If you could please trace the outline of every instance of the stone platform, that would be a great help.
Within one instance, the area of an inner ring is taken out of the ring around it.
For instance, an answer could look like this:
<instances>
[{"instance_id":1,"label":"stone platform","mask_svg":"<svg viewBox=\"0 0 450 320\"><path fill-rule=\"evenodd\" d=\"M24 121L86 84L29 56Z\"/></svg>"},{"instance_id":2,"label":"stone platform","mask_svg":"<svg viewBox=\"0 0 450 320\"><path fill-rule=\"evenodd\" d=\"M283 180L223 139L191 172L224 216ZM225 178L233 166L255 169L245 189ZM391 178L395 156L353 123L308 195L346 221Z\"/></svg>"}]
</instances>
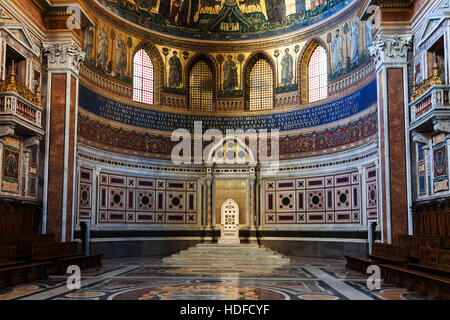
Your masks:
<instances>
[{"instance_id":1,"label":"stone platform","mask_svg":"<svg viewBox=\"0 0 450 320\"><path fill-rule=\"evenodd\" d=\"M290 264L290 259L268 248L254 244L229 244L209 243L211 244L202 243L163 259L164 264L175 266L204 267L212 268L217 267L223 268L228 267L279 267Z\"/></svg>"}]
</instances>

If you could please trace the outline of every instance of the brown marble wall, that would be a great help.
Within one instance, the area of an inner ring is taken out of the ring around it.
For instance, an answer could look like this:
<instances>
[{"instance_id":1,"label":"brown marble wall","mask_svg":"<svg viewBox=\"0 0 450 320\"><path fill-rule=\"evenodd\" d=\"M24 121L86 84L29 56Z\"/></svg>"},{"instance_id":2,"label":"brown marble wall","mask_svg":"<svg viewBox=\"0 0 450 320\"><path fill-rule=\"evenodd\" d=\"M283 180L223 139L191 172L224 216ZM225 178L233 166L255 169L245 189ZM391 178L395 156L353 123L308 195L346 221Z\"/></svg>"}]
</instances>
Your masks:
<instances>
[{"instance_id":1,"label":"brown marble wall","mask_svg":"<svg viewBox=\"0 0 450 320\"><path fill-rule=\"evenodd\" d=\"M67 197L66 234L66 240L69 241L72 235L72 209L74 189L73 184L74 161L75 147L74 141L75 137L75 130L76 108L77 81L74 77L73 77L71 77L71 82L70 86L71 90L70 103L70 111L69 134L69 140L68 163L68 169L67 192Z\"/></svg>"},{"instance_id":2,"label":"brown marble wall","mask_svg":"<svg viewBox=\"0 0 450 320\"><path fill-rule=\"evenodd\" d=\"M54 234L56 239L60 241L61 235L62 212L63 184L64 160L64 145L65 123L66 85L66 74L53 74L51 81L51 109L50 113L49 154L48 193L47 200L47 233Z\"/></svg>"},{"instance_id":3,"label":"brown marble wall","mask_svg":"<svg viewBox=\"0 0 450 320\"><path fill-rule=\"evenodd\" d=\"M399 234L407 234L408 230L406 175L406 161L405 138L405 124L404 101L404 93L403 68L387 69L388 91L389 144L390 164L391 212L392 234L392 239L395 240Z\"/></svg>"},{"instance_id":4,"label":"brown marble wall","mask_svg":"<svg viewBox=\"0 0 450 320\"><path fill-rule=\"evenodd\" d=\"M378 103L380 120L379 123L380 145L380 151L381 149L380 158L381 175L382 189L382 210L383 214L382 216L383 222L382 224L383 228L382 233L383 231L383 239L387 240L387 232L386 201L386 187L385 189L386 184L385 165L386 165L384 156L385 154L385 134L384 136L385 125L383 117L384 117L384 102L382 98ZM379 76L378 81L378 88L379 96L383 96L384 85L383 84L383 78Z\"/></svg>"}]
</instances>

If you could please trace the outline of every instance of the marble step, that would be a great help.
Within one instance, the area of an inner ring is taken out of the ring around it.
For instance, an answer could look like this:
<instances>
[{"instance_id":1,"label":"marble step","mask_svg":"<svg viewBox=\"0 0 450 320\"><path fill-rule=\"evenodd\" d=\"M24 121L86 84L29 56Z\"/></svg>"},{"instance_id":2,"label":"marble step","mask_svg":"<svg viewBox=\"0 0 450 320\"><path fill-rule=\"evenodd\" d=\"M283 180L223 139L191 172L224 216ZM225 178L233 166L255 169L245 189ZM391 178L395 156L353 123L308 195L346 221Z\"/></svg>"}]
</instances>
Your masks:
<instances>
[{"instance_id":1,"label":"marble step","mask_svg":"<svg viewBox=\"0 0 450 320\"><path fill-rule=\"evenodd\" d=\"M162 259L165 261L170 261L175 259L181 261L238 261L284 261L290 259L275 255L271 256L205 256L197 257L178 255L171 255L173 256Z\"/></svg>"},{"instance_id":2,"label":"marble step","mask_svg":"<svg viewBox=\"0 0 450 320\"><path fill-rule=\"evenodd\" d=\"M265 254L271 254L275 253L267 250L253 250L249 251L231 250L203 250L193 249L191 250L187 250L181 251L190 254L194 254L192 255L203 254L217 254L234 255L232 254L238 255Z\"/></svg>"},{"instance_id":3,"label":"marble step","mask_svg":"<svg viewBox=\"0 0 450 320\"><path fill-rule=\"evenodd\" d=\"M229 244L203 243L182 251L171 256L163 259L164 264L179 266L198 266L202 268L239 267L254 266L271 267L279 267L290 263L290 259L283 256L275 251L256 244Z\"/></svg>"},{"instance_id":4,"label":"marble step","mask_svg":"<svg viewBox=\"0 0 450 320\"><path fill-rule=\"evenodd\" d=\"M163 262L172 265L185 265L183 266L189 265L189 266L193 265L208 266L231 265L237 266L244 265L286 265L290 263L290 259L278 259L274 260L270 259L269 260L263 259L254 259L256 260L248 259L195 259L173 258L164 258Z\"/></svg>"},{"instance_id":5,"label":"marble step","mask_svg":"<svg viewBox=\"0 0 450 320\"><path fill-rule=\"evenodd\" d=\"M173 254L172 256L182 256L195 258L204 257L218 257L216 256L225 257L283 257L284 259L284 256L274 252L267 252L263 253L259 252L254 252L243 254L236 253L218 252L209 252L207 253L199 252L181 251L181 252Z\"/></svg>"},{"instance_id":6,"label":"marble step","mask_svg":"<svg viewBox=\"0 0 450 320\"><path fill-rule=\"evenodd\" d=\"M250 243L232 244L228 244L210 243L202 243L198 244L194 247L201 248L239 248L237 249L246 248L260 248L262 247L255 243Z\"/></svg>"},{"instance_id":7,"label":"marble step","mask_svg":"<svg viewBox=\"0 0 450 320\"><path fill-rule=\"evenodd\" d=\"M200 256L196 257L183 255L173 255L175 256L171 256L171 258L191 260L231 260L235 261L252 260L250 261L260 260L273 261L285 259L285 258L278 256L275 255L271 256L248 256L244 258L239 256Z\"/></svg>"}]
</instances>

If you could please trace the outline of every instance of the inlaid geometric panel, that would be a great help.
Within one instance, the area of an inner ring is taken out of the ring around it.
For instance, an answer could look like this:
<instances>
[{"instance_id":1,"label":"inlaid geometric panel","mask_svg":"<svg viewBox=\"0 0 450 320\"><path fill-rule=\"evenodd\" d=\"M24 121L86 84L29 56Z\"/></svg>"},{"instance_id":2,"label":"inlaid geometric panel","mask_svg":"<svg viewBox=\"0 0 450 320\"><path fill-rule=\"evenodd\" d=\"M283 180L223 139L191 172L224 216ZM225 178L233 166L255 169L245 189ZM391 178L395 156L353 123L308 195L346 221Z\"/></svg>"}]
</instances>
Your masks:
<instances>
[{"instance_id":1,"label":"inlaid geometric panel","mask_svg":"<svg viewBox=\"0 0 450 320\"><path fill-rule=\"evenodd\" d=\"M309 211L317 211L324 210L324 192L323 188L318 190L311 190L307 192L308 210Z\"/></svg>"},{"instance_id":2,"label":"inlaid geometric panel","mask_svg":"<svg viewBox=\"0 0 450 320\"><path fill-rule=\"evenodd\" d=\"M277 192L277 197L276 195L277 203L277 212L294 212L295 210L295 191L287 191L285 192Z\"/></svg>"},{"instance_id":3,"label":"inlaid geometric panel","mask_svg":"<svg viewBox=\"0 0 450 320\"><path fill-rule=\"evenodd\" d=\"M162 224L170 223L172 224L183 223L198 224L197 209L197 181L192 180L188 181L182 180L124 176L117 174L112 174L101 172L99 175L100 180L98 204L100 223L108 223L147 224L151 223ZM90 185L85 183L80 183L81 191L89 190ZM83 206L91 206L90 202L84 202L83 198L79 198Z\"/></svg>"},{"instance_id":4,"label":"inlaid geometric panel","mask_svg":"<svg viewBox=\"0 0 450 320\"><path fill-rule=\"evenodd\" d=\"M361 223L361 198L360 173L356 171L316 177L311 177L283 179L272 179L264 181L264 210L265 216L264 223L269 224L351 224ZM367 170L366 180L370 180L373 185L376 186L376 169L369 167ZM378 202L374 201L372 211L377 209Z\"/></svg>"},{"instance_id":5,"label":"inlaid geometric panel","mask_svg":"<svg viewBox=\"0 0 450 320\"><path fill-rule=\"evenodd\" d=\"M90 209L91 207L91 185L82 183L80 183L80 188L79 203L79 207L82 208L86 208Z\"/></svg>"},{"instance_id":6,"label":"inlaid geometric panel","mask_svg":"<svg viewBox=\"0 0 450 320\"><path fill-rule=\"evenodd\" d=\"M183 192L167 192L166 194L166 198L167 200L166 205L167 211L185 211L186 208L185 203L185 193Z\"/></svg>"},{"instance_id":7,"label":"inlaid geometric panel","mask_svg":"<svg viewBox=\"0 0 450 320\"><path fill-rule=\"evenodd\" d=\"M340 187L342 188L337 188L335 189L336 209L341 210L351 209L351 191L350 187Z\"/></svg>"},{"instance_id":8,"label":"inlaid geometric panel","mask_svg":"<svg viewBox=\"0 0 450 320\"><path fill-rule=\"evenodd\" d=\"M367 207L370 208L377 208L378 203L377 202L378 197L377 184L376 182L372 182L367 184Z\"/></svg>"},{"instance_id":9,"label":"inlaid geometric panel","mask_svg":"<svg viewBox=\"0 0 450 320\"><path fill-rule=\"evenodd\" d=\"M126 190L122 188L109 187L109 196L108 209L117 209L115 210L125 209L125 205L126 201L125 198Z\"/></svg>"},{"instance_id":10,"label":"inlaid geometric panel","mask_svg":"<svg viewBox=\"0 0 450 320\"><path fill-rule=\"evenodd\" d=\"M154 210L155 196L155 192L152 190L136 190L137 196L137 210L144 211L150 211Z\"/></svg>"},{"instance_id":11,"label":"inlaid geometric panel","mask_svg":"<svg viewBox=\"0 0 450 320\"><path fill-rule=\"evenodd\" d=\"M276 207L275 209L276 204L275 201L276 193L272 192L268 192L267 194L266 192L266 211L268 212L272 212L276 211Z\"/></svg>"},{"instance_id":12,"label":"inlaid geometric panel","mask_svg":"<svg viewBox=\"0 0 450 320\"><path fill-rule=\"evenodd\" d=\"M372 221L378 219L378 198L377 175L377 171L375 166L366 169L366 179L367 183L366 188L366 205L367 219Z\"/></svg>"}]
</instances>

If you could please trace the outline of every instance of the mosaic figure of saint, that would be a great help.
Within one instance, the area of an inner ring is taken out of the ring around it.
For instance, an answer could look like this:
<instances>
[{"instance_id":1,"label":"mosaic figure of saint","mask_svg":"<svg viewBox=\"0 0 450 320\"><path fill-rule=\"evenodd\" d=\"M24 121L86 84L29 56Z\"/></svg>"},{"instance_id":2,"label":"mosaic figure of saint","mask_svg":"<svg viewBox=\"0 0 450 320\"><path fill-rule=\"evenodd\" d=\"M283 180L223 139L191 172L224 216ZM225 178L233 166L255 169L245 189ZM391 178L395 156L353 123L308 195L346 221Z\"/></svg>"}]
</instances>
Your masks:
<instances>
[{"instance_id":1,"label":"mosaic figure of saint","mask_svg":"<svg viewBox=\"0 0 450 320\"><path fill-rule=\"evenodd\" d=\"M160 15L165 19L163 20L168 20L170 16L171 4L171 0L160 0L160 3L158 11L159 15Z\"/></svg>"},{"instance_id":2,"label":"mosaic figure of saint","mask_svg":"<svg viewBox=\"0 0 450 320\"><path fill-rule=\"evenodd\" d=\"M178 24L185 26L189 26L193 24L194 22L194 18L198 10L199 6L199 0L184 0L181 6L181 9L178 18Z\"/></svg>"},{"instance_id":3,"label":"mosaic figure of saint","mask_svg":"<svg viewBox=\"0 0 450 320\"><path fill-rule=\"evenodd\" d=\"M176 23L178 22L178 18L182 3L182 0L173 0L169 18L169 21L172 23Z\"/></svg>"},{"instance_id":4,"label":"mosaic figure of saint","mask_svg":"<svg viewBox=\"0 0 450 320\"><path fill-rule=\"evenodd\" d=\"M286 7L285 0L265 0L266 9L267 15L269 21L279 21L286 17Z\"/></svg>"},{"instance_id":5,"label":"mosaic figure of saint","mask_svg":"<svg viewBox=\"0 0 450 320\"><path fill-rule=\"evenodd\" d=\"M292 56L289 52L289 48L285 48L285 53L281 60L281 67L282 65L281 74L281 83L284 84L290 84L292 83L293 75L293 60Z\"/></svg>"},{"instance_id":6,"label":"mosaic figure of saint","mask_svg":"<svg viewBox=\"0 0 450 320\"><path fill-rule=\"evenodd\" d=\"M237 68L237 67L234 61L232 61L232 57L230 54L227 58L227 60L224 64L223 68L224 72L224 79L223 84L224 90L231 90L235 89L238 85Z\"/></svg>"},{"instance_id":7,"label":"mosaic figure of saint","mask_svg":"<svg viewBox=\"0 0 450 320\"><path fill-rule=\"evenodd\" d=\"M122 39L122 35L120 34L119 33L118 37L115 42L115 54L116 52L115 59L116 73L122 75L126 74L127 66L127 52L125 44Z\"/></svg>"},{"instance_id":8,"label":"mosaic figure of saint","mask_svg":"<svg viewBox=\"0 0 450 320\"><path fill-rule=\"evenodd\" d=\"M306 10L306 6L305 1L307 0L297 0L295 1L296 7L296 12L299 13Z\"/></svg>"},{"instance_id":9,"label":"mosaic figure of saint","mask_svg":"<svg viewBox=\"0 0 450 320\"><path fill-rule=\"evenodd\" d=\"M105 67L108 57L108 46L109 44L106 32L103 27L98 31L97 36L98 43L97 48L97 63L102 66Z\"/></svg>"},{"instance_id":10,"label":"mosaic figure of saint","mask_svg":"<svg viewBox=\"0 0 450 320\"><path fill-rule=\"evenodd\" d=\"M321 5L323 5L323 6L327 4L327 0L310 0L310 4L311 10L315 10L317 8Z\"/></svg>"},{"instance_id":11,"label":"mosaic figure of saint","mask_svg":"<svg viewBox=\"0 0 450 320\"><path fill-rule=\"evenodd\" d=\"M351 31L350 40L350 59L351 63L352 63L356 62L359 58L360 54L360 49L359 26L357 22L353 22Z\"/></svg>"},{"instance_id":12,"label":"mosaic figure of saint","mask_svg":"<svg viewBox=\"0 0 450 320\"><path fill-rule=\"evenodd\" d=\"M173 50L173 55L169 60L169 86L172 87L178 87L181 85L182 79L182 67L180 59L177 56L177 52Z\"/></svg>"},{"instance_id":13,"label":"mosaic figure of saint","mask_svg":"<svg viewBox=\"0 0 450 320\"><path fill-rule=\"evenodd\" d=\"M373 43L374 42L373 33L374 28L372 23L369 19L366 23L366 27L365 31L366 37L366 48L369 48Z\"/></svg>"},{"instance_id":14,"label":"mosaic figure of saint","mask_svg":"<svg viewBox=\"0 0 450 320\"><path fill-rule=\"evenodd\" d=\"M92 27L87 27L84 31L83 45L83 49L86 53L86 56L89 57L91 56L93 47L93 41L94 35L92 29Z\"/></svg>"},{"instance_id":15,"label":"mosaic figure of saint","mask_svg":"<svg viewBox=\"0 0 450 320\"><path fill-rule=\"evenodd\" d=\"M332 49L332 68L333 72L336 72L343 68L343 41L341 36L340 35L340 31L341 30L337 29L335 38L333 42Z\"/></svg>"}]
</instances>

